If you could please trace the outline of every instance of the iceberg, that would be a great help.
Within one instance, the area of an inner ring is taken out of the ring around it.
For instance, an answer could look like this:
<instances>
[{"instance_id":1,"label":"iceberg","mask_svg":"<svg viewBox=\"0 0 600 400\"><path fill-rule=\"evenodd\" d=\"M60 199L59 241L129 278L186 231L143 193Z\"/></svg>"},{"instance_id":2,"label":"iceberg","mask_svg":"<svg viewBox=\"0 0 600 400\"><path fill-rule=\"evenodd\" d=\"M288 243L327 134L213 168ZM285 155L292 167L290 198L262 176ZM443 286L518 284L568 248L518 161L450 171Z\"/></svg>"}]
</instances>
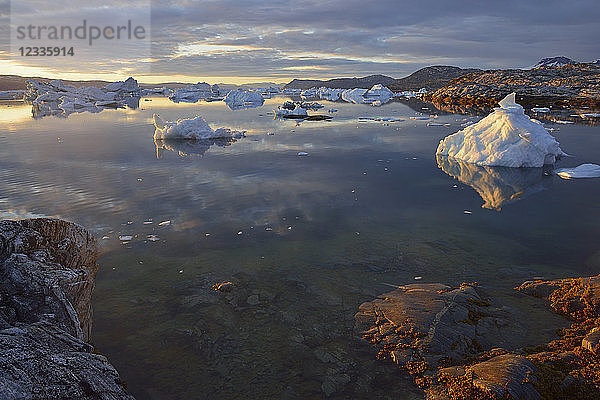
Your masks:
<instances>
[{"instance_id":1,"label":"iceberg","mask_svg":"<svg viewBox=\"0 0 600 400\"><path fill-rule=\"evenodd\" d=\"M367 89L359 88L354 88L356 89L352 89L344 90L341 94L341 99L345 101L350 103L361 104L365 102L365 98L362 96L368 91Z\"/></svg>"},{"instance_id":2,"label":"iceberg","mask_svg":"<svg viewBox=\"0 0 600 400\"><path fill-rule=\"evenodd\" d=\"M221 128L213 130L201 116L189 119L181 119L175 122L169 122L163 121L157 114L153 114L153 120L155 128L154 139L157 140L198 140L222 138L240 138L244 136L244 132L235 131L225 128Z\"/></svg>"},{"instance_id":3,"label":"iceberg","mask_svg":"<svg viewBox=\"0 0 600 400\"><path fill-rule=\"evenodd\" d=\"M473 188L480 196L484 202L482 208L500 211L502 206L519 200L529 195L546 189L547 178L543 168L516 168L481 166L443 156L437 155L436 159L439 168L448 175Z\"/></svg>"},{"instance_id":4,"label":"iceberg","mask_svg":"<svg viewBox=\"0 0 600 400\"><path fill-rule=\"evenodd\" d=\"M246 108L259 107L264 103L264 99L261 93L253 91L241 90L231 90L224 99L225 103L233 110L237 109Z\"/></svg>"},{"instance_id":5,"label":"iceberg","mask_svg":"<svg viewBox=\"0 0 600 400\"><path fill-rule=\"evenodd\" d=\"M587 163L578 166L574 168L562 168L555 171L557 175L564 179L583 178L596 178L600 177L600 165Z\"/></svg>"},{"instance_id":6,"label":"iceberg","mask_svg":"<svg viewBox=\"0 0 600 400\"><path fill-rule=\"evenodd\" d=\"M554 164L557 159L566 154L562 151L558 142L543 126L540 122L529 118L524 112L524 108L515 102L516 93L511 93L499 102L500 107L495 109L492 113L478 122L442 139L435 154L447 156L470 163L478 165L513 167L540 167L547 165Z\"/></svg>"},{"instance_id":7,"label":"iceberg","mask_svg":"<svg viewBox=\"0 0 600 400\"><path fill-rule=\"evenodd\" d=\"M307 109L303 108L298 105L295 105L295 108L291 109L285 106L285 103L284 106L280 106L275 110L273 110L276 116L280 117L291 118L300 118L308 116Z\"/></svg>"},{"instance_id":8,"label":"iceberg","mask_svg":"<svg viewBox=\"0 0 600 400\"><path fill-rule=\"evenodd\" d=\"M207 99L211 99L215 96L219 96L219 87L216 85L211 86L210 84L204 82L200 82L195 84L187 86L181 89L175 91L169 98L174 102L190 102L194 103L200 100Z\"/></svg>"},{"instance_id":9,"label":"iceberg","mask_svg":"<svg viewBox=\"0 0 600 400\"><path fill-rule=\"evenodd\" d=\"M114 82L102 88L90 86L77 87L65 84L59 80L54 80L47 82L27 81L27 87L23 97L24 101L32 105L34 117L42 117L48 115L54 115L67 116L74 112L98 112L107 107L115 108L136 105L142 92L134 78L129 78L125 81Z\"/></svg>"},{"instance_id":10,"label":"iceberg","mask_svg":"<svg viewBox=\"0 0 600 400\"><path fill-rule=\"evenodd\" d=\"M331 88L321 87L316 91L316 95L315 96L321 99L331 101L335 101L339 100L344 89L335 89Z\"/></svg>"},{"instance_id":11,"label":"iceberg","mask_svg":"<svg viewBox=\"0 0 600 400\"><path fill-rule=\"evenodd\" d=\"M341 99L347 102L358 104L362 104L366 103L378 106L388 102L394 97L393 92L380 84L376 84L371 89L357 88L345 90L341 93Z\"/></svg>"}]
</instances>

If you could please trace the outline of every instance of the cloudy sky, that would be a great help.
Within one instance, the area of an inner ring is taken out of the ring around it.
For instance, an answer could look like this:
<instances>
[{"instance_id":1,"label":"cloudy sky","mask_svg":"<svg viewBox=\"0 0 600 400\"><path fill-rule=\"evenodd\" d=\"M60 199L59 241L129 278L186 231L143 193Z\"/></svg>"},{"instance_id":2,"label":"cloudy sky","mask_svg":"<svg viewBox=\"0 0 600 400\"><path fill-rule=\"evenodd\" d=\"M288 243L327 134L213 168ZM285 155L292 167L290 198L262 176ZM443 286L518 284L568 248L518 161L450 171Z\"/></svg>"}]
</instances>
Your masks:
<instances>
[{"instance_id":1,"label":"cloudy sky","mask_svg":"<svg viewBox=\"0 0 600 400\"><path fill-rule=\"evenodd\" d=\"M305 1L295 0L259 1L220 0L210 1L179 0L128 2L109 0L102 3L86 1L65 10L57 10L52 2L25 0L29 7L6 9L2 15L44 21L61 15L62 21L71 20L73 24L102 9L105 14L131 17L143 23L148 16L151 34L151 46L137 52L123 43L114 47L110 57L90 57L50 65L44 62L17 57L8 50L0 51L0 69L25 74L30 72L77 77L121 78L125 75L134 75L145 81L167 81L252 82L265 81L284 82L294 78L328 78L344 76L361 76L378 73L400 78L424 66L440 64L482 68L525 67L536 63L540 58L562 55L586 62L600 58L600 7L597 0L512 0L494 1L472 0L381 0Z\"/></svg>"}]
</instances>

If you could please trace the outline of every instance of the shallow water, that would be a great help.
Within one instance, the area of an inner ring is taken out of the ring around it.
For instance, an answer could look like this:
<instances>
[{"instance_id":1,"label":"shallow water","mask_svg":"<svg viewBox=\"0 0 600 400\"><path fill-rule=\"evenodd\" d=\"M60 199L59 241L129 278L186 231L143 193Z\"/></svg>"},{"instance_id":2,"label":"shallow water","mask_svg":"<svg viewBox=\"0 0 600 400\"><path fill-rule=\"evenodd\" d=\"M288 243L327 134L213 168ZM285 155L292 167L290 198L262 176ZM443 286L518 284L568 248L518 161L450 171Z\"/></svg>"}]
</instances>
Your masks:
<instances>
[{"instance_id":1,"label":"shallow water","mask_svg":"<svg viewBox=\"0 0 600 400\"><path fill-rule=\"evenodd\" d=\"M113 362L137 399L250 398L321 398L326 388L336 388L331 398L423 398L404 373L383 362L353 333L353 316L360 303L393 288L389 286L416 281L455 283L474 281L520 313L525 313L523 343L542 342L561 321L544 310L544 305L513 293L510 288L531 277L566 277L600 272L600 180L564 180L545 170L522 171L476 168L436 159L434 153L439 139L460 129L460 124L478 118L449 114L426 120L410 119L421 114L398 102L379 107L324 102L322 113L336 107L333 121L311 122L280 121L267 114L284 99L268 99L263 107L232 111L223 103L174 104L163 97L140 102L141 108L32 120L29 106L5 101L0 107L4 129L0 136L0 217L56 216L80 223L95 232L102 249L94 299L94 345ZM154 142L151 116L156 111L166 120L202 115L213 128L224 127L247 131L247 137L223 147L217 145L158 149ZM558 124L555 134L570 158L559 161L558 167L600 162L599 127ZM232 281L235 288L227 294L212 290L213 283ZM366 120L359 117L394 117L404 121L388 123ZM122 244L118 236L133 235L132 240Z\"/></svg>"}]
</instances>

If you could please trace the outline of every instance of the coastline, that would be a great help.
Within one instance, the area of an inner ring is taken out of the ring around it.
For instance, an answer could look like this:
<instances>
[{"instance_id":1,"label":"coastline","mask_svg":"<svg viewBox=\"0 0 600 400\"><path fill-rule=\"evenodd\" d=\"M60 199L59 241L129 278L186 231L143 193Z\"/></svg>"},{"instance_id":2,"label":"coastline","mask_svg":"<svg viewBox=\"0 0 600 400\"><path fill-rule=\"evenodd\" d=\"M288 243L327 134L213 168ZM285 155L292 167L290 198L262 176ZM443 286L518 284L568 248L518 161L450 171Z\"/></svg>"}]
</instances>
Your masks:
<instances>
[{"instance_id":1,"label":"coastline","mask_svg":"<svg viewBox=\"0 0 600 400\"><path fill-rule=\"evenodd\" d=\"M92 322L91 296L98 267L96 263L98 252L94 237L81 226L63 220L41 218L15 221L0 221L0 361L0 399L62 399L66 398L89 399L119 399L132 400L117 372L104 356L97 354L89 342Z\"/></svg>"}]
</instances>

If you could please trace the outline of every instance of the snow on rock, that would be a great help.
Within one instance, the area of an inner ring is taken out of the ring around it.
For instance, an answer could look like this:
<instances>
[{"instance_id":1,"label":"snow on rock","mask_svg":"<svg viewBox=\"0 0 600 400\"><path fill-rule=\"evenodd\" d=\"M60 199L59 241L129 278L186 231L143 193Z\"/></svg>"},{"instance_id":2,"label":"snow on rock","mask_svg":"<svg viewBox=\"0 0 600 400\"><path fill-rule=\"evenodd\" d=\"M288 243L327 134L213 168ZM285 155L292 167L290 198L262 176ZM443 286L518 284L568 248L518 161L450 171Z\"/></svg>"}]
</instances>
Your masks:
<instances>
[{"instance_id":1,"label":"snow on rock","mask_svg":"<svg viewBox=\"0 0 600 400\"><path fill-rule=\"evenodd\" d=\"M253 91L241 90L231 90L224 99L225 103L232 109L256 107L260 106L264 103L264 99L261 93Z\"/></svg>"},{"instance_id":2,"label":"snow on rock","mask_svg":"<svg viewBox=\"0 0 600 400\"><path fill-rule=\"evenodd\" d=\"M557 175L564 179L581 178L596 178L600 177L600 165L587 163L578 166L574 168L562 168L555 171Z\"/></svg>"},{"instance_id":3,"label":"snow on rock","mask_svg":"<svg viewBox=\"0 0 600 400\"><path fill-rule=\"evenodd\" d=\"M440 141L436 154L443 155L478 165L514 167L541 167L548 164L554 164L557 158L565 155L555 138L546 130L540 122L530 119L524 112L524 108L515 102L515 93L511 93L499 102L500 107L495 109L492 113L478 122L467 127L462 130L447 137Z\"/></svg>"},{"instance_id":4,"label":"snow on rock","mask_svg":"<svg viewBox=\"0 0 600 400\"><path fill-rule=\"evenodd\" d=\"M155 128L154 140L198 140L222 138L239 138L244 136L244 132L234 131L224 128L213 130L201 116L189 119L181 119L175 122L169 122L163 121L157 114L153 114L153 120Z\"/></svg>"}]
</instances>

